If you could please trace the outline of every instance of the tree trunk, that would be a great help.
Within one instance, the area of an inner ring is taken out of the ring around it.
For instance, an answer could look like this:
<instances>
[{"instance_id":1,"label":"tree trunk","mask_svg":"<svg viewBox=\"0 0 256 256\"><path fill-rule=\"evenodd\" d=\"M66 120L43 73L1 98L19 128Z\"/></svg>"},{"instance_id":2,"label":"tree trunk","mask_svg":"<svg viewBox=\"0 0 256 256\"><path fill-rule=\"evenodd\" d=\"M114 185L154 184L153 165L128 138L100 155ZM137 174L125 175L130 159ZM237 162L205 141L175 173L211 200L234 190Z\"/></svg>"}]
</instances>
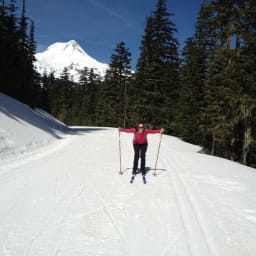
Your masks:
<instances>
[{"instance_id":1,"label":"tree trunk","mask_svg":"<svg viewBox=\"0 0 256 256\"><path fill-rule=\"evenodd\" d=\"M214 155L215 151L215 133L213 133L212 136L212 140L211 151L211 155Z\"/></svg>"},{"instance_id":2,"label":"tree trunk","mask_svg":"<svg viewBox=\"0 0 256 256\"><path fill-rule=\"evenodd\" d=\"M251 128L250 127L246 127L244 133L243 149L242 152L242 163L245 165L247 165L247 157L250 150L250 145L252 141L251 130Z\"/></svg>"},{"instance_id":3,"label":"tree trunk","mask_svg":"<svg viewBox=\"0 0 256 256\"><path fill-rule=\"evenodd\" d=\"M127 113L128 102L127 101L128 97L127 92L127 84L125 80L124 85L124 102L123 117L123 127L126 127Z\"/></svg>"}]
</instances>

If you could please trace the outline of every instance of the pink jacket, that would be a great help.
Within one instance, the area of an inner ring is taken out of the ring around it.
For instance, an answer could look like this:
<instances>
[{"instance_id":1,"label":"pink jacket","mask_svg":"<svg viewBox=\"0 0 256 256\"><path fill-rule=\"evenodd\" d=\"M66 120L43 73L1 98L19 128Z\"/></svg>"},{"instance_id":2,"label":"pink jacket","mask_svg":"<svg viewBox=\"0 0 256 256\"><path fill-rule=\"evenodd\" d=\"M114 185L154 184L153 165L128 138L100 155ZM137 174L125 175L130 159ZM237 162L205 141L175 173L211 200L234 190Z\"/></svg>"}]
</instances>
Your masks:
<instances>
[{"instance_id":1,"label":"pink jacket","mask_svg":"<svg viewBox=\"0 0 256 256\"><path fill-rule=\"evenodd\" d=\"M120 131L123 132L130 133L134 133L134 137L133 142L135 144L147 144L147 134L153 134L160 133L161 130L159 129L154 130L150 129L146 129L141 133L134 128L127 129L125 128L120 128Z\"/></svg>"}]
</instances>

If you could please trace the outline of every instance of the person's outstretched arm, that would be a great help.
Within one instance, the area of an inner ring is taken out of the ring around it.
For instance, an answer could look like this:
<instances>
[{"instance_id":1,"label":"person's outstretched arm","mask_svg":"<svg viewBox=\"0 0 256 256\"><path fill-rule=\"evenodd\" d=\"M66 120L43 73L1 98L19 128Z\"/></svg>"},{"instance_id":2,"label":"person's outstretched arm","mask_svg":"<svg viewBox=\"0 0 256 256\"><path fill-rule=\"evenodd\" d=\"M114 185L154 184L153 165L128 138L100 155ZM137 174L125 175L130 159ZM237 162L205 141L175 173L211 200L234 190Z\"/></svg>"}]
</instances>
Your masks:
<instances>
[{"instance_id":1,"label":"person's outstretched arm","mask_svg":"<svg viewBox=\"0 0 256 256\"><path fill-rule=\"evenodd\" d=\"M149 134L163 133L164 132L164 128L160 128L162 129L146 129L146 132Z\"/></svg>"},{"instance_id":2,"label":"person's outstretched arm","mask_svg":"<svg viewBox=\"0 0 256 256\"><path fill-rule=\"evenodd\" d=\"M135 128L119 128L119 132L133 133L137 131L136 130Z\"/></svg>"}]
</instances>

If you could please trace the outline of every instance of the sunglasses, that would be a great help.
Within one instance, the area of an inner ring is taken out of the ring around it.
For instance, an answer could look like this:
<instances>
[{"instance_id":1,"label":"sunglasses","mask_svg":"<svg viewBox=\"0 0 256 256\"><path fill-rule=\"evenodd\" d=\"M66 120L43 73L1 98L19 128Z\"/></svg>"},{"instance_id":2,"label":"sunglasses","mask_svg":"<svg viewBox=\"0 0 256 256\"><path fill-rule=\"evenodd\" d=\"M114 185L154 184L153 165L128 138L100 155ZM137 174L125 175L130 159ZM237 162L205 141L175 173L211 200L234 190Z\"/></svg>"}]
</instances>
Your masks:
<instances>
[{"instance_id":1,"label":"sunglasses","mask_svg":"<svg viewBox=\"0 0 256 256\"><path fill-rule=\"evenodd\" d=\"M138 128L144 128L144 126L138 126Z\"/></svg>"}]
</instances>

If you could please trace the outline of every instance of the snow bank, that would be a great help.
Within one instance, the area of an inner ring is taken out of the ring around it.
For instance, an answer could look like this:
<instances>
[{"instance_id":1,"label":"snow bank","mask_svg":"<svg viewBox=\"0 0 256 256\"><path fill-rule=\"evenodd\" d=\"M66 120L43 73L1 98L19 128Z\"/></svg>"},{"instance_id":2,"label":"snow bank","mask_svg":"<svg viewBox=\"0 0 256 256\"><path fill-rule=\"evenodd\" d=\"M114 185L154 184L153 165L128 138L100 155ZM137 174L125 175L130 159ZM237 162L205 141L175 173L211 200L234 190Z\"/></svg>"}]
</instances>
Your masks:
<instances>
[{"instance_id":1,"label":"snow bank","mask_svg":"<svg viewBox=\"0 0 256 256\"><path fill-rule=\"evenodd\" d=\"M47 113L39 109L33 110L28 106L4 94L0 93L0 164L8 160L22 156L42 147L57 139L62 138L64 134L69 128Z\"/></svg>"}]
</instances>

